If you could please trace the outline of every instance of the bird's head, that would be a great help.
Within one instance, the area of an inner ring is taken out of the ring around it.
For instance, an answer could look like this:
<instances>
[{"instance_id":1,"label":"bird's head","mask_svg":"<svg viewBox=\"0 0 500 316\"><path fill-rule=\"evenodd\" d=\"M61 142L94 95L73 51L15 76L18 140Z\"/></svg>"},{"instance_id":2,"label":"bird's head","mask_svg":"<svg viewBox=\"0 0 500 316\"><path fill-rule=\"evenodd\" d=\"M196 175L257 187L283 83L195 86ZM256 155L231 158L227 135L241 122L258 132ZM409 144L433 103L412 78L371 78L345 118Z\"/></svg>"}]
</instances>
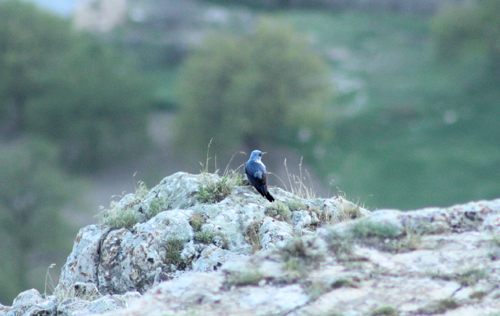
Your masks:
<instances>
[{"instance_id":1,"label":"bird's head","mask_svg":"<svg viewBox=\"0 0 500 316\"><path fill-rule=\"evenodd\" d=\"M258 150L253 150L255 151L252 151L250 158L250 160L254 160L259 161L261 160L263 154L265 154L265 152L262 152Z\"/></svg>"}]
</instances>

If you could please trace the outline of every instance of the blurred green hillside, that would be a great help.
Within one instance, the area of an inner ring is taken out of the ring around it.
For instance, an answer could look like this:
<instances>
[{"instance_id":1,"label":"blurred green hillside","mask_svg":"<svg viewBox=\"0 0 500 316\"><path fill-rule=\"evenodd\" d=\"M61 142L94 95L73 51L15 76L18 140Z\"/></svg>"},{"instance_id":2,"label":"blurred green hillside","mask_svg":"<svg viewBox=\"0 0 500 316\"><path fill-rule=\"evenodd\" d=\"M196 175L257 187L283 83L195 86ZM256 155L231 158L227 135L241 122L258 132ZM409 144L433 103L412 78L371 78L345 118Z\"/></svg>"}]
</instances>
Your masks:
<instances>
[{"instance_id":1,"label":"blurred green hillside","mask_svg":"<svg viewBox=\"0 0 500 316\"><path fill-rule=\"evenodd\" d=\"M309 33L331 62L333 76L346 88L339 105L344 108L344 113L332 127L335 138L325 149L324 157L317 165L318 170L334 179L334 184L350 195L358 196L371 208L393 207L405 209L437 205L442 206L473 200L499 197L498 179L500 164L500 127L498 120L500 96L499 73L491 72L491 55L480 47L479 36L472 42L464 42L450 55L440 56L440 41L450 40L436 38L442 28L447 27L440 17L448 18L448 12L444 11L435 17L347 12L336 15L313 12L289 12L279 15L280 19L293 22L296 28ZM460 19L452 22L460 24Z\"/></svg>"},{"instance_id":2,"label":"blurred green hillside","mask_svg":"<svg viewBox=\"0 0 500 316\"><path fill-rule=\"evenodd\" d=\"M0 288L0 302L8 305L19 292L34 285L43 292L46 267L54 261L60 269L80 223L73 219L87 211L74 202L80 199L98 200L96 192L106 192L103 204L109 201L109 195L120 193L134 172L151 187L172 171L199 172L199 161L205 161L207 141L214 137L212 148L222 169L232 154L256 146L269 153L265 161L270 171L282 161L272 161L273 151L285 151L296 158L303 156L308 169L322 182L318 191L336 195L340 189L351 199L364 203L369 209L394 208L406 210L429 206L444 206L466 201L499 198L500 150L500 7L497 1L483 0L473 5L447 5L439 10L423 8L414 11L380 6L371 11L348 8L317 11L300 2L299 8L266 5L283 1L240 1L243 6L227 5L225 1L192 2L171 9L172 2L155 0L133 1L134 7L122 24L110 31L76 31L70 19L55 16L23 1L0 0L0 207L2 254L12 249L20 250L0 258L0 283L10 285ZM267 21L264 30L258 31L262 21ZM105 184L114 192L101 190Z\"/></svg>"}]
</instances>

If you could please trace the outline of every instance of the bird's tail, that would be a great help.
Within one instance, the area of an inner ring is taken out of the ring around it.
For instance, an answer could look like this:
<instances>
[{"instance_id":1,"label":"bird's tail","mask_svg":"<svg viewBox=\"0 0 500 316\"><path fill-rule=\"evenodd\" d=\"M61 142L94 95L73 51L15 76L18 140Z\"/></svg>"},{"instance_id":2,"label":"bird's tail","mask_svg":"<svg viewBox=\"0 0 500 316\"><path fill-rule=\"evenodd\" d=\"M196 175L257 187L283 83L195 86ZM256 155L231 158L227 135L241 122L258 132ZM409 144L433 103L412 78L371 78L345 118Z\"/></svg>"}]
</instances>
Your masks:
<instances>
[{"instance_id":1,"label":"bird's tail","mask_svg":"<svg viewBox=\"0 0 500 316\"><path fill-rule=\"evenodd\" d=\"M274 202L275 200L273 196L268 192L270 191L267 191L265 196L268 200L270 202Z\"/></svg>"}]
</instances>

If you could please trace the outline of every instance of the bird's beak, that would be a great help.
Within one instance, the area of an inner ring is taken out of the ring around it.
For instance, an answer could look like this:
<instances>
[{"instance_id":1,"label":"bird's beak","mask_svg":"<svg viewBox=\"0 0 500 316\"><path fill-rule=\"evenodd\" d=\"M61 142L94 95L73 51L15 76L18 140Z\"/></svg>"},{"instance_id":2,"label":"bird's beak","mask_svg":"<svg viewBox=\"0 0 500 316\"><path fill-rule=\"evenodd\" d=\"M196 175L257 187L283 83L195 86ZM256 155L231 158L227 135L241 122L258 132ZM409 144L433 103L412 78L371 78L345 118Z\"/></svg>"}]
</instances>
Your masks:
<instances>
[{"instance_id":1,"label":"bird's beak","mask_svg":"<svg viewBox=\"0 0 500 316\"><path fill-rule=\"evenodd\" d=\"M267 154L267 152L262 152L262 154Z\"/></svg>"}]
</instances>

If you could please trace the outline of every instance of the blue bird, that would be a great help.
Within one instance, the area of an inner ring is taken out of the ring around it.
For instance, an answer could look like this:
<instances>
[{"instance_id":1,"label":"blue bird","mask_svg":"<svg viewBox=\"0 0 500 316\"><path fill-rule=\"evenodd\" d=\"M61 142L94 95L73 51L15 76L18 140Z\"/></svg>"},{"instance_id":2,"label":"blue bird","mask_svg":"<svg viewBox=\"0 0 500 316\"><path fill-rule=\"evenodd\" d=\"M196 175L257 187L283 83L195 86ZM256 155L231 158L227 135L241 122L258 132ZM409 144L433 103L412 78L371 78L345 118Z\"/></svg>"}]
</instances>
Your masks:
<instances>
[{"instance_id":1,"label":"blue bird","mask_svg":"<svg viewBox=\"0 0 500 316\"><path fill-rule=\"evenodd\" d=\"M265 197L271 202L275 200L273 196L269 193L267 187L266 170L265 165L261 162L262 152L258 150L254 150L251 154L249 159L245 166L245 172L247 176L248 180L256 189L261 195Z\"/></svg>"}]
</instances>

